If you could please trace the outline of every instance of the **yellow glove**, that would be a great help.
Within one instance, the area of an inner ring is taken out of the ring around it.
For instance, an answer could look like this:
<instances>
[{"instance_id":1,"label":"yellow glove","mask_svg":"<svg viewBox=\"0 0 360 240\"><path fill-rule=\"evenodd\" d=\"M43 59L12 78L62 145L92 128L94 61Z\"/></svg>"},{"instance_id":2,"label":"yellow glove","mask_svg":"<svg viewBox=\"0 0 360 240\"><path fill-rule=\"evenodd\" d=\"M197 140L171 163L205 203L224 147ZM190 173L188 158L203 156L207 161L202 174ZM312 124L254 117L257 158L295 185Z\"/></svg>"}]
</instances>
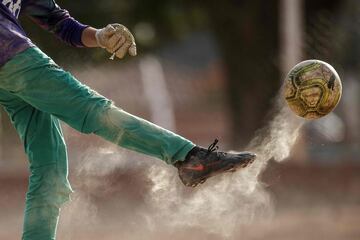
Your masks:
<instances>
[{"instance_id":1,"label":"yellow glove","mask_svg":"<svg viewBox=\"0 0 360 240\"><path fill-rule=\"evenodd\" d=\"M115 56L121 59L125 56L128 51L130 56L136 56L137 52L135 40L133 36L129 30L124 26L120 24L109 24L104 28L97 30L96 35L96 39L99 46L106 49L109 52L113 54L111 58L113 60Z\"/></svg>"}]
</instances>

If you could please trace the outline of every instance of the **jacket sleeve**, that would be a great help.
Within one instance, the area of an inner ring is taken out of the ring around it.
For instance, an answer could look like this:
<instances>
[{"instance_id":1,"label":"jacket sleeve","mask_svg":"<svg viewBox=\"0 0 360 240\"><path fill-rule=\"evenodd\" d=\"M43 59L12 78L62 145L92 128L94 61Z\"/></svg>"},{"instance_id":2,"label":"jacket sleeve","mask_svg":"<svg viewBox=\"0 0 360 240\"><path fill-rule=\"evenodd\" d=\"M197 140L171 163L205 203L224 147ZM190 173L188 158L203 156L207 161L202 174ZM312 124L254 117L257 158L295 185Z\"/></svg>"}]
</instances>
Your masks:
<instances>
[{"instance_id":1,"label":"jacket sleeve","mask_svg":"<svg viewBox=\"0 0 360 240\"><path fill-rule=\"evenodd\" d=\"M82 47L84 46L81 39L82 33L84 29L89 27L80 23L70 16L68 11L59 7L54 0L24 0L22 6L22 13L30 17L35 23L39 25L44 29L49 31L55 34L59 38L63 41L73 46L78 47Z\"/></svg>"}]
</instances>

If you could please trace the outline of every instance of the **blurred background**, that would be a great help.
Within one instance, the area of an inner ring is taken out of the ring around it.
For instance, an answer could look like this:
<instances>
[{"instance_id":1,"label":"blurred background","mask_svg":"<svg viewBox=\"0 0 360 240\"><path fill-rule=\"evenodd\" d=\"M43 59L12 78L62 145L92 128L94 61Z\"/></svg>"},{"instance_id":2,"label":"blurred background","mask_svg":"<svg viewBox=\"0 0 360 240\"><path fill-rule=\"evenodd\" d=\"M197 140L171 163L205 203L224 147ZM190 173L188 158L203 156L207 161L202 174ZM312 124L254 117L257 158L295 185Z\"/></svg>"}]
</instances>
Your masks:
<instances>
[{"instance_id":1,"label":"blurred background","mask_svg":"<svg viewBox=\"0 0 360 240\"><path fill-rule=\"evenodd\" d=\"M81 1L57 0L58 4L69 11L73 17L82 22L98 28L105 27L108 23L121 22L134 33L138 47L138 56L134 58L129 57L122 61L111 61L107 52L101 49L75 49L63 44L22 16L21 21L32 40L61 66L75 75L78 79L114 101L117 106L176 132L201 145L208 146L215 137L220 139L221 148L239 150L247 146L257 130L265 125L286 73L299 61L307 59L318 59L328 62L336 68L343 82L343 97L335 112L320 120L306 122L289 158L281 164L271 160L260 178L273 200L275 212L271 222L259 225L253 223L242 229L234 239L298 239L360 239L360 27L360 0L225 0L221 1L153 0L144 1L94 0ZM20 239L24 198L27 185L27 162L22 146L7 116L2 110L0 140L0 239ZM141 191L146 184L141 181L141 166L128 172L104 174L103 180L119 183L122 188L105 193L100 189L89 197L104 207L97 209L100 216L105 216L111 203L127 196L134 201L143 202ZM103 152L103 158L98 161L106 161L106 149L110 144L96 137L81 135L63 124L68 145L70 164L70 178L76 191L84 191L83 176L77 170L84 160L84 153ZM60 226L60 238L65 239L96 239L100 236L104 239L118 239L116 233L104 236L106 226L98 226L99 230L90 237L86 231L78 231L69 237L69 230L64 226ZM223 239L218 236L210 236L196 232L197 239ZM138 160L142 157L134 153L126 153L127 158ZM121 210L117 209L116 213L121 217ZM84 223L84 229L90 226Z\"/></svg>"}]
</instances>

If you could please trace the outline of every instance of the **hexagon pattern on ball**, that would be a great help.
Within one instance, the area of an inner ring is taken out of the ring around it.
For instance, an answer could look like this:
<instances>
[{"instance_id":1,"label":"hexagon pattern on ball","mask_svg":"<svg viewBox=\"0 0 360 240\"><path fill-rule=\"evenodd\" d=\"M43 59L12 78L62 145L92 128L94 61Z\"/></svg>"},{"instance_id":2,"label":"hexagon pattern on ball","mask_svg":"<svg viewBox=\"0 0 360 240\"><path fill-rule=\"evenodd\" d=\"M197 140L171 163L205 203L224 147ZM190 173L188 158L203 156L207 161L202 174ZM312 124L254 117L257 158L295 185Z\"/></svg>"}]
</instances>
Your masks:
<instances>
[{"instance_id":1,"label":"hexagon pattern on ball","mask_svg":"<svg viewBox=\"0 0 360 240\"><path fill-rule=\"evenodd\" d=\"M307 60L296 65L288 74L285 80L283 93L287 103L291 110L298 116L308 119L317 119L324 116L333 111L340 100L342 92L342 87L340 78L335 69L328 63L318 60Z\"/></svg>"}]
</instances>

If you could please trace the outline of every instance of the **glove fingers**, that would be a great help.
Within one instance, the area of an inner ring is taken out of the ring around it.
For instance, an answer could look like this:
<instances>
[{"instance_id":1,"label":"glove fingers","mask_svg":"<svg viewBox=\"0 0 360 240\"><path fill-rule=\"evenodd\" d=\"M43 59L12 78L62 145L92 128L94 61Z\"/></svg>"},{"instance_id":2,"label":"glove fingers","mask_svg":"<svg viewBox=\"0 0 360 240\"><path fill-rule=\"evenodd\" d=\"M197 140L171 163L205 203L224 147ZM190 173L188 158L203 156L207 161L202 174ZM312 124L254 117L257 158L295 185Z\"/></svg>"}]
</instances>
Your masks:
<instances>
[{"instance_id":1,"label":"glove fingers","mask_svg":"<svg viewBox=\"0 0 360 240\"><path fill-rule=\"evenodd\" d=\"M126 27L123 32L123 33L127 39L127 40L133 44L135 44L135 39L131 33Z\"/></svg>"},{"instance_id":2,"label":"glove fingers","mask_svg":"<svg viewBox=\"0 0 360 240\"><path fill-rule=\"evenodd\" d=\"M110 53L114 53L115 52L119 49L120 49L121 46L125 43L126 39L122 36L121 37L117 43L112 48L108 50Z\"/></svg>"},{"instance_id":3,"label":"glove fingers","mask_svg":"<svg viewBox=\"0 0 360 240\"><path fill-rule=\"evenodd\" d=\"M136 56L137 52L135 40L134 36L131 33L126 27L120 24L110 24L101 30L97 32L96 36L99 46L106 48L107 52L114 53L119 58L123 58L127 53L131 56Z\"/></svg>"},{"instance_id":4,"label":"glove fingers","mask_svg":"<svg viewBox=\"0 0 360 240\"><path fill-rule=\"evenodd\" d=\"M127 35L127 40L131 43L128 53L129 51L129 55L134 56L138 55L137 54L137 50L136 46L135 39L131 33L128 29L126 29L125 34L126 37Z\"/></svg>"},{"instance_id":5,"label":"glove fingers","mask_svg":"<svg viewBox=\"0 0 360 240\"><path fill-rule=\"evenodd\" d=\"M128 50L129 55L134 56L138 55L137 54L137 51L136 46L135 39L133 35L131 33L125 26L121 25L117 25L113 27L115 27L117 32L118 32L126 38L126 41L130 43L130 48Z\"/></svg>"},{"instance_id":6,"label":"glove fingers","mask_svg":"<svg viewBox=\"0 0 360 240\"><path fill-rule=\"evenodd\" d=\"M135 44L132 44L129 49L129 51L128 51L130 56L136 56L137 54L137 49Z\"/></svg>"},{"instance_id":7,"label":"glove fingers","mask_svg":"<svg viewBox=\"0 0 360 240\"><path fill-rule=\"evenodd\" d=\"M112 35L107 42L107 46L106 47L109 52L113 52L112 50L114 49L117 44L121 39L122 37L123 36L118 33L116 33Z\"/></svg>"},{"instance_id":8,"label":"glove fingers","mask_svg":"<svg viewBox=\"0 0 360 240\"><path fill-rule=\"evenodd\" d=\"M112 25L108 24L110 25L107 25L104 31L104 36L109 37L111 37L116 31L116 27L115 29Z\"/></svg>"},{"instance_id":9,"label":"glove fingers","mask_svg":"<svg viewBox=\"0 0 360 240\"><path fill-rule=\"evenodd\" d=\"M116 52L116 57L117 57L121 59L125 56L129 49L131 45L131 43L129 42L125 42Z\"/></svg>"},{"instance_id":10,"label":"glove fingers","mask_svg":"<svg viewBox=\"0 0 360 240\"><path fill-rule=\"evenodd\" d=\"M107 48L109 44L108 43L109 39L115 34L116 30L112 25L109 25L102 29L97 31L95 35L96 39L97 42L99 46L103 48Z\"/></svg>"}]
</instances>

